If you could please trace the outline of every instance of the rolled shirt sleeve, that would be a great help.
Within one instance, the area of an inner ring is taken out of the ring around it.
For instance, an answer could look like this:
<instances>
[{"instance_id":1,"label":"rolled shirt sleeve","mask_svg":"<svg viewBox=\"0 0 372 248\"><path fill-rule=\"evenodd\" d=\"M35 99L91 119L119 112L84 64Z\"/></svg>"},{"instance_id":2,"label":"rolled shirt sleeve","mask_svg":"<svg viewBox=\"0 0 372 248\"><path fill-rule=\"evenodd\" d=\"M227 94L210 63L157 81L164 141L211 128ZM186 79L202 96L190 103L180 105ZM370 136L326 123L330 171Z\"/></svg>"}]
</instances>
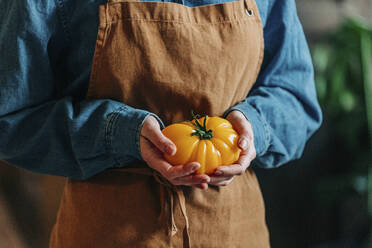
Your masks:
<instances>
[{"instance_id":1,"label":"rolled shirt sleeve","mask_svg":"<svg viewBox=\"0 0 372 248\"><path fill-rule=\"evenodd\" d=\"M81 179L85 179L108 168L125 166L126 163L136 159L142 159L139 146L139 133L143 123L148 115L154 115L163 128L163 123L156 115L145 110L136 109L119 102L106 99L89 101L60 93L66 88L71 87L71 83L66 82L56 77L55 68L58 68L58 58L63 52L64 33L63 26L59 21L57 8L52 1L21 1L0 1L0 8L0 155L0 159L19 167L35 172ZM79 91L85 91L82 87ZM51 59L56 58L57 62Z\"/></svg>"},{"instance_id":2,"label":"rolled shirt sleeve","mask_svg":"<svg viewBox=\"0 0 372 248\"><path fill-rule=\"evenodd\" d=\"M158 116L145 110L136 109L119 102L106 99L88 101L83 99L90 71L88 60L92 60L95 30L81 33L84 28L97 26L97 5L103 1L92 2L78 1L0 1L0 159L19 167L35 172L81 179L86 179L108 168L122 167L134 159L142 159L139 144L139 136L141 128L147 116L152 115L157 119L162 129L164 125ZM306 141L319 126L321 121L321 113L317 102L314 88L312 64L304 35L296 14L294 1L268 0L270 1L257 1L264 25L265 45L265 53L263 65L257 81L247 98L226 112L236 109L242 111L253 126L258 157L255 161L265 168L276 167L300 155ZM84 46L66 48L68 39L73 37L85 40ZM70 67L75 68L74 72L66 72L63 59L70 50L76 58L70 58ZM82 29L73 28L76 23L81 23ZM74 76L77 80L71 81L65 74ZM79 53L69 48L80 49ZM83 18L80 13L87 13Z\"/></svg>"},{"instance_id":3,"label":"rolled shirt sleeve","mask_svg":"<svg viewBox=\"0 0 372 248\"><path fill-rule=\"evenodd\" d=\"M294 0L272 0L265 3L257 2L263 19L265 47L263 63L256 82L246 98L226 111L223 116L225 117L233 110L240 110L250 122L254 133L254 140L257 156L253 163L263 168L274 168L298 158L302 155L306 142L319 127L322 121L322 115L315 90L313 66L307 42L300 22L298 18Z\"/></svg>"}]
</instances>

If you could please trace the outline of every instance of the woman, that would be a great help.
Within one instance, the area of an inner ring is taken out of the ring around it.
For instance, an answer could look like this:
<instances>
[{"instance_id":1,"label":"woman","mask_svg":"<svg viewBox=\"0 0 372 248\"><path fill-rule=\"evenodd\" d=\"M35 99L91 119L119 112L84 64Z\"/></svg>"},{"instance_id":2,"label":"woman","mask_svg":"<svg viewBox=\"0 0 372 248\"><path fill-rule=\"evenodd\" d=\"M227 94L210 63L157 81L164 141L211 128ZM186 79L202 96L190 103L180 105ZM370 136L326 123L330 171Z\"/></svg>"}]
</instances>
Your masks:
<instances>
[{"instance_id":1,"label":"woman","mask_svg":"<svg viewBox=\"0 0 372 248\"><path fill-rule=\"evenodd\" d=\"M226 1L143 2L114 0L108 1L45 0L41 1L10 1L0 3L1 32L0 93L0 158L19 167L36 172L68 177L56 223L51 238L50 247L269 247L269 237L265 222L264 204L258 183L250 164L264 168L274 168L301 156L306 141L321 124L321 113L315 94L311 58L293 0L248 0ZM218 168L212 175L193 175L199 165L194 162L184 165L172 166L164 160L163 153L174 154L178 148L160 132L166 126L189 118L191 108L198 113L226 117L240 135L238 144L243 151L237 163Z\"/></svg>"}]
</instances>

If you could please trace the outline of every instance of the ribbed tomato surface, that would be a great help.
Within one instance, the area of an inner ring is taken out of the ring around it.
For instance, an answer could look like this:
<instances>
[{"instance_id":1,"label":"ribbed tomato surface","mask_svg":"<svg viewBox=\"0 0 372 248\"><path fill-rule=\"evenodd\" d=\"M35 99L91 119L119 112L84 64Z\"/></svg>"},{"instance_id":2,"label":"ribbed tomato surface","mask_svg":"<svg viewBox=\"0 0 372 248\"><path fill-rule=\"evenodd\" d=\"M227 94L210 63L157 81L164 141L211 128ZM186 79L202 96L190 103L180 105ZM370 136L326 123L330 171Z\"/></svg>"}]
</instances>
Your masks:
<instances>
[{"instance_id":1,"label":"ribbed tomato surface","mask_svg":"<svg viewBox=\"0 0 372 248\"><path fill-rule=\"evenodd\" d=\"M174 142L177 148L176 154L172 156L164 154L166 160L173 165L180 165L195 161L200 163L201 166L196 173L199 174L211 174L218 167L222 165L228 165L232 164L238 160L241 150L238 146L237 143L239 137L229 121L220 117L202 117L203 118L194 119L191 123L186 121L184 122L172 124L162 130L163 134ZM200 133L201 137L198 135L195 133Z\"/></svg>"}]
</instances>

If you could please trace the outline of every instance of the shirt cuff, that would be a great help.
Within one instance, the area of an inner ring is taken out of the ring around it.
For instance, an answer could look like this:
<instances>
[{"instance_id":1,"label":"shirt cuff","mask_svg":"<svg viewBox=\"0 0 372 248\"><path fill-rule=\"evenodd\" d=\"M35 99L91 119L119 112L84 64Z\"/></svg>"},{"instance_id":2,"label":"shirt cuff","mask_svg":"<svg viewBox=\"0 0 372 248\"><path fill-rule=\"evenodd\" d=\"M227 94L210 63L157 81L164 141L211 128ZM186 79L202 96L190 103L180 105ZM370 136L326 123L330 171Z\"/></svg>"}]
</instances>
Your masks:
<instances>
[{"instance_id":1,"label":"shirt cuff","mask_svg":"<svg viewBox=\"0 0 372 248\"><path fill-rule=\"evenodd\" d=\"M110 115L107 121L106 140L106 146L114 158L116 162L116 167L123 167L124 164L133 160L128 158L134 158L139 160L143 160L141 153L140 146L140 137L141 129L147 117L151 115L155 117L159 123L162 130L165 126L161 119L155 114L145 110L132 108L128 106L123 106L115 112Z\"/></svg>"},{"instance_id":2,"label":"shirt cuff","mask_svg":"<svg viewBox=\"0 0 372 248\"><path fill-rule=\"evenodd\" d=\"M254 143L256 151L257 157L264 155L267 150L269 146L270 133L268 124L260 115L257 110L245 102L242 102L230 108L222 115L224 119L231 111L236 110L240 111L246 118L250 122L252 126L254 138Z\"/></svg>"}]
</instances>

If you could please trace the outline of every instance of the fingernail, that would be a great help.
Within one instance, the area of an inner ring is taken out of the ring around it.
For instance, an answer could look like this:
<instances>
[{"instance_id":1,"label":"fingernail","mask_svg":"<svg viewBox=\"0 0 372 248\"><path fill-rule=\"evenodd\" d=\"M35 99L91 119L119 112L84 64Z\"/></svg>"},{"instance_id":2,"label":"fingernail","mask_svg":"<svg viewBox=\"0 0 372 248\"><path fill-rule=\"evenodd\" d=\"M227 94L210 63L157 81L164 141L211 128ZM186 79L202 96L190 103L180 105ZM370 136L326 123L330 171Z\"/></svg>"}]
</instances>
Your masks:
<instances>
[{"instance_id":1,"label":"fingernail","mask_svg":"<svg viewBox=\"0 0 372 248\"><path fill-rule=\"evenodd\" d=\"M196 163L195 163L192 168L194 170L196 170L200 168L200 164Z\"/></svg>"},{"instance_id":2,"label":"fingernail","mask_svg":"<svg viewBox=\"0 0 372 248\"><path fill-rule=\"evenodd\" d=\"M220 176L224 173L221 171L217 171L213 173L215 174L213 175Z\"/></svg>"},{"instance_id":3,"label":"fingernail","mask_svg":"<svg viewBox=\"0 0 372 248\"><path fill-rule=\"evenodd\" d=\"M245 150L247 147L247 141L244 139L243 138L240 142L240 147Z\"/></svg>"},{"instance_id":4,"label":"fingernail","mask_svg":"<svg viewBox=\"0 0 372 248\"><path fill-rule=\"evenodd\" d=\"M175 150L171 147L173 146L167 146L166 148L166 152L170 155L172 155L174 151Z\"/></svg>"}]
</instances>

